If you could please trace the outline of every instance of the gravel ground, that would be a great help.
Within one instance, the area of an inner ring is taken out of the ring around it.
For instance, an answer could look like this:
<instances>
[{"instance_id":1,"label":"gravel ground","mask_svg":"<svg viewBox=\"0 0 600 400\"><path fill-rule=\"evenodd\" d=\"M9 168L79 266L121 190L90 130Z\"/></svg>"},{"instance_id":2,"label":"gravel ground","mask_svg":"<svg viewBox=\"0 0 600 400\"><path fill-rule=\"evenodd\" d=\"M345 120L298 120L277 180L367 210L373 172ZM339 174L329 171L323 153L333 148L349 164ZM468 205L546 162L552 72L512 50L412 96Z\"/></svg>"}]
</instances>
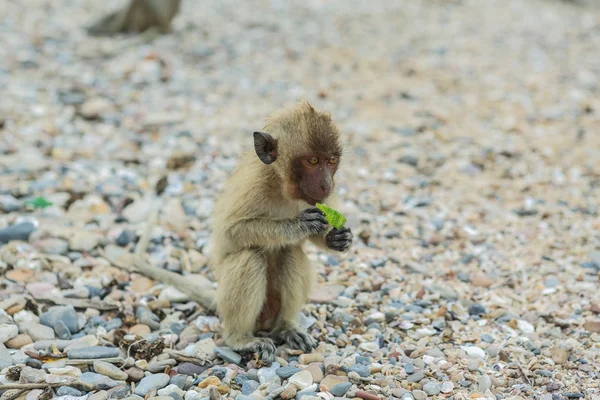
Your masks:
<instances>
[{"instance_id":1,"label":"gravel ground","mask_svg":"<svg viewBox=\"0 0 600 400\"><path fill-rule=\"evenodd\" d=\"M162 37L89 38L82 28L123 1L0 0L0 276L0 384L10 385L1 399L149 398L329 400L342 397L367 399L600 399L600 209L600 8L550 0L390 1L203 1L185 1L173 34ZM320 282L301 320L320 344L313 355L282 351L270 368L245 359L223 347L219 323L174 288L115 267L109 261L133 251L152 209L161 211L149 250L151 263L170 270L211 279L209 231L214 195L235 165L239 152L250 146L250 135L274 109L305 99L331 112L345 136L347 152L338 179L347 217L357 239L349 254L338 258L309 249Z\"/></svg>"}]
</instances>

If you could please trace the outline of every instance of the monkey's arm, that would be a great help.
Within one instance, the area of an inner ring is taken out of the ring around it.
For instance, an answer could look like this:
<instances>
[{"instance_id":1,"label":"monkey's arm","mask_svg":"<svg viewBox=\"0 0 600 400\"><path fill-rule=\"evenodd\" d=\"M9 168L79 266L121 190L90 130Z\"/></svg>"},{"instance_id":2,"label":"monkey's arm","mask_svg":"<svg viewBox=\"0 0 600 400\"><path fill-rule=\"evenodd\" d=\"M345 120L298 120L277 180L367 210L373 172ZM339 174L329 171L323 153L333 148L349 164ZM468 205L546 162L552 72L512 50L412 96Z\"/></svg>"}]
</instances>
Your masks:
<instances>
[{"instance_id":1,"label":"monkey's arm","mask_svg":"<svg viewBox=\"0 0 600 400\"><path fill-rule=\"evenodd\" d=\"M235 221L227 230L227 234L230 240L238 245L243 247L264 246L283 246L296 244L312 235L324 232L327 228L327 221L323 212L316 208L305 209L296 219L273 219L266 217L247 218Z\"/></svg>"}]
</instances>

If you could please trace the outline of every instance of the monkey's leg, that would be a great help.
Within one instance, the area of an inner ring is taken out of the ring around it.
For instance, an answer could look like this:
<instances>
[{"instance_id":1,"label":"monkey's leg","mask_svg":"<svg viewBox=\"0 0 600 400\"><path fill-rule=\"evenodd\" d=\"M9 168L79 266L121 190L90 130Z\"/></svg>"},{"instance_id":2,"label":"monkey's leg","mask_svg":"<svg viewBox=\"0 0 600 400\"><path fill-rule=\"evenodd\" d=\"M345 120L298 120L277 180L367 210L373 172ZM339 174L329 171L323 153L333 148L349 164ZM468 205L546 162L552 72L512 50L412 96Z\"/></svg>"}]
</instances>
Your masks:
<instances>
[{"instance_id":1,"label":"monkey's leg","mask_svg":"<svg viewBox=\"0 0 600 400\"><path fill-rule=\"evenodd\" d=\"M257 251L249 250L244 250L227 257L220 263L222 270L219 274L220 278L217 289L217 309L223 325L223 331L225 342L233 351L258 353L262 359L269 362L274 361L276 348L272 340L268 338L260 338L255 336L254 332L257 320L262 310L266 299L267 283L267 259Z\"/></svg>"},{"instance_id":2,"label":"monkey's leg","mask_svg":"<svg viewBox=\"0 0 600 400\"><path fill-rule=\"evenodd\" d=\"M281 340L293 349L297 349L307 352L311 352L316 345L315 340L302 328L297 324L297 317L303 306L308 300L313 284L315 273L313 267L300 246L294 246L286 250L281 256L279 263L279 269L278 284L281 295L281 309L278 315L274 331L275 337Z\"/></svg>"}]
</instances>

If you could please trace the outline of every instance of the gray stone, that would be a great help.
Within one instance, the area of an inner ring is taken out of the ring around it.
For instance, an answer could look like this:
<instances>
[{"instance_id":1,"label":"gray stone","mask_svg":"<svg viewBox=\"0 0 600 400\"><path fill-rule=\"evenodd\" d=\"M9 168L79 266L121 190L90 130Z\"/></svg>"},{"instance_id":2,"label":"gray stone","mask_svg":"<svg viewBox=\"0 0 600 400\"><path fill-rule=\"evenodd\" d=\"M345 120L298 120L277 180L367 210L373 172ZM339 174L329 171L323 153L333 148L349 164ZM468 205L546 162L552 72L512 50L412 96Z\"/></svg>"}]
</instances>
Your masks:
<instances>
[{"instance_id":1,"label":"gray stone","mask_svg":"<svg viewBox=\"0 0 600 400\"><path fill-rule=\"evenodd\" d=\"M71 339L72 337L71 333L65 323L61 321L58 321L54 326L54 330L56 334L60 339L67 340Z\"/></svg>"},{"instance_id":2,"label":"gray stone","mask_svg":"<svg viewBox=\"0 0 600 400\"><path fill-rule=\"evenodd\" d=\"M76 333L80 330L79 328L78 317L76 312L73 306L54 306L49 308L46 312L40 315L40 323L49 327L55 328L57 322L59 321L63 322L71 333Z\"/></svg>"},{"instance_id":3,"label":"gray stone","mask_svg":"<svg viewBox=\"0 0 600 400\"><path fill-rule=\"evenodd\" d=\"M301 369L296 367L286 366L276 369L276 374L282 379L287 379L291 377L293 375L301 371Z\"/></svg>"},{"instance_id":4,"label":"gray stone","mask_svg":"<svg viewBox=\"0 0 600 400\"><path fill-rule=\"evenodd\" d=\"M105 358L118 357L120 353L119 349L115 348L99 346L93 346L91 347L81 348L70 350L67 354L70 359L94 359Z\"/></svg>"},{"instance_id":5,"label":"gray stone","mask_svg":"<svg viewBox=\"0 0 600 400\"><path fill-rule=\"evenodd\" d=\"M131 393L131 388L128 386L116 386L108 391L108 398L111 399L122 399L130 395Z\"/></svg>"},{"instance_id":6,"label":"gray stone","mask_svg":"<svg viewBox=\"0 0 600 400\"><path fill-rule=\"evenodd\" d=\"M424 391L429 395L433 396L438 394L441 392L442 386L440 382L434 381L433 381L426 383L423 387L423 391Z\"/></svg>"},{"instance_id":7,"label":"gray stone","mask_svg":"<svg viewBox=\"0 0 600 400\"><path fill-rule=\"evenodd\" d=\"M57 396L70 396L79 397L84 395L84 393L74 388L67 386L62 386L56 391Z\"/></svg>"},{"instance_id":8,"label":"gray stone","mask_svg":"<svg viewBox=\"0 0 600 400\"><path fill-rule=\"evenodd\" d=\"M214 353L225 361L234 364L238 365L241 363L242 357L241 355L225 347L216 347L214 351Z\"/></svg>"},{"instance_id":9,"label":"gray stone","mask_svg":"<svg viewBox=\"0 0 600 400\"><path fill-rule=\"evenodd\" d=\"M96 373L88 372L84 372L79 379L84 382L89 383L93 385L97 388L101 390L105 390L110 389L123 383L123 382L116 381L106 376Z\"/></svg>"},{"instance_id":10,"label":"gray stone","mask_svg":"<svg viewBox=\"0 0 600 400\"><path fill-rule=\"evenodd\" d=\"M36 226L31 222L21 222L7 227L3 229L0 229L0 244L5 244L11 241L28 241L30 235L36 230Z\"/></svg>"},{"instance_id":11,"label":"gray stone","mask_svg":"<svg viewBox=\"0 0 600 400\"><path fill-rule=\"evenodd\" d=\"M142 379L137 386L134 393L141 396L144 396L153 389L160 389L166 386L169 382L170 378L168 374L162 373L147 376Z\"/></svg>"},{"instance_id":12,"label":"gray stone","mask_svg":"<svg viewBox=\"0 0 600 400\"><path fill-rule=\"evenodd\" d=\"M9 213L17 211L20 209L21 205L20 201L15 198L11 195L0 195L0 211L4 212L5 213Z\"/></svg>"},{"instance_id":13,"label":"gray stone","mask_svg":"<svg viewBox=\"0 0 600 400\"><path fill-rule=\"evenodd\" d=\"M258 382L250 380L246 380L242 385L242 394L247 395L249 395L253 393L260 385Z\"/></svg>"},{"instance_id":14,"label":"gray stone","mask_svg":"<svg viewBox=\"0 0 600 400\"><path fill-rule=\"evenodd\" d=\"M419 382L423 379L425 378L425 374L420 372L417 372L413 374L408 376L408 379L407 377L408 382Z\"/></svg>"},{"instance_id":15,"label":"gray stone","mask_svg":"<svg viewBox=\"0 0 600 400\"><path fill-rule=\"evenodd\" d=\"M188 379L188 376L183 374L179 374L172 376L170 380L169 385L174 385L182 389L186 390L191 384L191 379Z\"/></svg>"},{"instance_id":16,"label":"gray stone","mask_svg":"<svg viewBox=\"0 0 600 400\"><path fill-rule=\"evenodd\" d=\"M179 374L183 374L191 376L199 375L207 369L210 367L208 366L201 366L196 364L190 363L182 363L177 367L177 371Z\"/></svg>"},{"instance_id":17,"label":"gray stone","mask_svg":"<svg viewBox=\"0 0 600 400\"><path fill-rule=\"evenodd\" d=\"M358 373L361 377L369 377L370 375L370 370L369 366L362 365L358 364L356 364L349 367L348 366L348 371L350 372L354 372Z\"/></svg>"},{"instance_id":18,"label":"gray stone","mask_svg":"<svg viewBox=\"0 0 600 400\"><path fill-rule=\"evenodd\" d=\"M348 382L344 382L346 383L340 383L334 386L330 390L330 391L334 396L339 397L343 397L348 391L352 385L352 383Z\"/></svg>"},{"instance_id":19,"label":"gray stone","mask_svg":"<svg viewBox=\"0 0 600 400\"><path fill-rule=\"evenodd\" d=\"M3 323L1 324L0 325L0 343L4 343L12 339L18 335L19 331L18 327L13 324Z\"/></svg>"},{"instance_id":20,"label":"gray stone","mask_svg":"<svg viewBox=\"0 0 600 400\"><path fill-rule=\"evenodd\" d=\"M93 361L94 372L107 376L112 379L123 381L125 381L128 379L128 375L122 370L114 365L100 360Z\"/></svg>"},{"instance_id":21,"label":"gray stone","mask_svg":"<svg viewBox=\"0 0 600 400\"><path fill-rule=\"evenodd\" d=\"M415 400L426 400L427 398L427 393L421 390L414 390L412 393L413 396Z\"/></svg>"},{"instance_id":22,"label":"gray stone","mask_svg":"<svg viewBox=\"0 0 600 400\"><path fill-rule=\"evenodd\" d=\"M42 252L47 254L66 255L69 249L69 245L67 241L61 239L55 238L47 238L49 239L44 239L37 242L36 245L40 250Z\"/></svg>"},{"instance_id":23,"label":"gray stone","mask_svg":"<svg viewBox=\"0 0 600 400\"><path fill-rule=\"evenodd\" d=\"M143 324L148 325L152 330L156 330L160 328L160 318L148 309L140 306L136 311L136 315L140 323Z\"/></svg>"},{"instance_id":24,"label":"gray stone","mask_svg":"<svg viewBox=\"0 0 600 400\"><path fill-rule=\"evenodd\" d=\"M13 361L12 357L9 352L6 348L3 343L0 342L0 370L13 365Z\"/></svg>"},{"instance_id":25,"label":"gray stone","mask_svg":"<svg viewBox=\"0 0 600 400\"><path fill-rule=\"evenodd\" d=\"M53 329L49 327L35 322L30 322L32 323L27 324L24 329L24 333L28 334L34 342L49 340L55 339L55 334Z\"/></svg>"}]
</instances>

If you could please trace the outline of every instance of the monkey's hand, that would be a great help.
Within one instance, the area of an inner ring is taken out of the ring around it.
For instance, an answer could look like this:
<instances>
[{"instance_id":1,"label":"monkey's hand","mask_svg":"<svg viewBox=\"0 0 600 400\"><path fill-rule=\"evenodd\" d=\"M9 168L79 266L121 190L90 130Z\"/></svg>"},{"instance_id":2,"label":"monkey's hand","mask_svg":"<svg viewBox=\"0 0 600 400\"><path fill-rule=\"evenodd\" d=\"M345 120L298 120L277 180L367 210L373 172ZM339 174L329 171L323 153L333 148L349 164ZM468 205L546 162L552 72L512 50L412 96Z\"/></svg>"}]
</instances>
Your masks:
<instances>
[{"instance_id":1,"label":"monkey's hand","mask_svg":"<svg viewBox=\"0 0 600 400\"><path fill-rule=\"evenodd\" d=\"M308 235L320 234L326 231L328 227L328 222L326 218L325 213L319 209L315 207L306 209L301 212L297 220L302 230Z\"/></svg>"},{"instance_id":2,"label":"monkey's hand","mask_svg":"<svg viewBox=\"0 0 600 400\"><path fill-rule=\"evenodd\" d=\"M328 248L341 252L345 251L349 248L352 243L353 239L353 235L350 228L345 227L340 229L333 228L326 236L326 244Z\"/></svg>"}]
</instances>

